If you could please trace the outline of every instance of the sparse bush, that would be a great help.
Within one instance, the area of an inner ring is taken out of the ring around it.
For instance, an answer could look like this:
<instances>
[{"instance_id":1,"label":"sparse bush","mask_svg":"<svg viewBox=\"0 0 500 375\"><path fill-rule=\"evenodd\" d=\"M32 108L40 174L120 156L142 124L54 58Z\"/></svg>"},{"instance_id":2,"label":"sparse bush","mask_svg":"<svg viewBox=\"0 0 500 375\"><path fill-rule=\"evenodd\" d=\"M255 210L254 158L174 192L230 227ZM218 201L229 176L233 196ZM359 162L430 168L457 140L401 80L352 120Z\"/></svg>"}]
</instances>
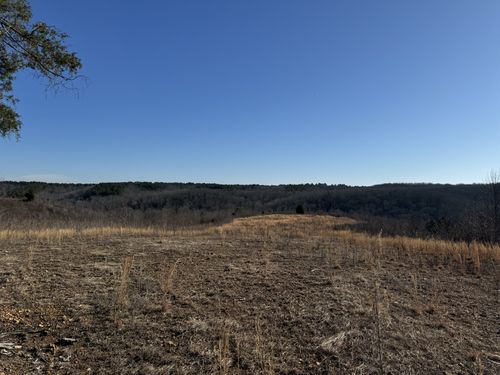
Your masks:
<instances>
[{"instance_id":1,"label":"sparse bush","mask_svg":"<svg viewBox=\"0 0 500 375\"><path fill-rule=\"evenodd\" d=\"M24 199L26 202L30 202L34 200L35 199L35 195L33 191L31 190L30 190L24 194Z\"/></svg>"},{"instance_id":2,"label":"sparse bush","mask_svg":"<svg viewBox=\"0 0 500 375\"><path fill-rule=\"evenodd\" d=\"M434 235L438 235L440 234L445 235L449 233L451 226L451 221L446 218L442 217L438 219L432 219L426 223L425 227L428 232Z\"/></svg>"}]
</instances>

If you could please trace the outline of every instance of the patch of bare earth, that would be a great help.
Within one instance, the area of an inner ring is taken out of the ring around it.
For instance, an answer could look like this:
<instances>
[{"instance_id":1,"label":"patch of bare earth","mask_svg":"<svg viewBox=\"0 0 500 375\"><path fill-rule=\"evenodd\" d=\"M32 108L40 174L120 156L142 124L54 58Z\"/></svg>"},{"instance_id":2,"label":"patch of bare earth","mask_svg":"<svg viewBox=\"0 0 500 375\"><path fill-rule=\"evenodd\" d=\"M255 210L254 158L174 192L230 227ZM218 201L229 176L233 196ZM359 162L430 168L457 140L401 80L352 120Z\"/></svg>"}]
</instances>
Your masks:
<instances>
[{"instance_id":1,"label":"patch of bare earth","mask_svg":"<svg viewBox=\"0 0 500 375\"><path fill-rule=\"evenodd\" d=\"M500 372L499 280L496 260L483 260L479 269L465 258L458 267L454 259L387 248L382 240L362 246L332 233L336 224L346 224L340 219L278 216L243 220L222 227L189 235L66 237L57 241L12 239L0 241L0 374L336 374L340 373L443 374L496 374Z\"/></svg>"}]
</instances>

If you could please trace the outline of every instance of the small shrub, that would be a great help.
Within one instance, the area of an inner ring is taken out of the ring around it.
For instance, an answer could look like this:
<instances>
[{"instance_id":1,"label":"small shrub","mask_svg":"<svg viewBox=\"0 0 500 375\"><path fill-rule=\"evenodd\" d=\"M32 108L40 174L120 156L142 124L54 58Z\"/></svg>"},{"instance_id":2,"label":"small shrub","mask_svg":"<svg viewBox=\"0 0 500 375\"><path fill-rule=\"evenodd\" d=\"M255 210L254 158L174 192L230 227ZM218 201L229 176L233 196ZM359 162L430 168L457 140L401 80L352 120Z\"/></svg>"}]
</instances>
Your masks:
<instances>
[{"instance_id":1,"label":"small shrub","mask_svg":"<svg viewBox=\"0 0 500 375\"><path fill-rule=\"evenodd\" d=\"M35 195L33 191L31 190L30 190L24 194L24 199L26 202L30 202L34 200L35 199Z\"/></svg>"},{"instance_id":2,"label":"small shrub","mask_svg":"<svg viewBox=\"0 0 500 375\"><path fill-rule=\"evenodd\" d=\"M305 214L305 211L303 206L302 205L298 205L296 208L296 214Z\"/></svg>"}]
</instances>

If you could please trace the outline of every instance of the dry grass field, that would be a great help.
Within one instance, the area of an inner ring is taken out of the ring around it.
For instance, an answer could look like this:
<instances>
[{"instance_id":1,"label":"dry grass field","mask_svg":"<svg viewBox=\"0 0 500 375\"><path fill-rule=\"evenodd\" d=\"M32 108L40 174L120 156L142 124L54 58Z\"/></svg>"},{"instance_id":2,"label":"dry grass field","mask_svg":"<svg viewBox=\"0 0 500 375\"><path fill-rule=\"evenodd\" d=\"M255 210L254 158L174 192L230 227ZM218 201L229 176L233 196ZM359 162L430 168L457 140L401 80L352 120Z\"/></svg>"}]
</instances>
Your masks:
<instances>
[{"instance_id":1,"label":"dry grass field","mask_svg":"<svg viewBox=\"0 0 500 375\"><path fill-rule=\"evenodd\" d=\"M349 231L350 219L307 215L271 215L236 220L229 224L173 232L149 228L48 229L41 231L0 231L0 374L499 374L500 367L499 247L398 237L370 236Z\"/></svg>"}]
</instances>

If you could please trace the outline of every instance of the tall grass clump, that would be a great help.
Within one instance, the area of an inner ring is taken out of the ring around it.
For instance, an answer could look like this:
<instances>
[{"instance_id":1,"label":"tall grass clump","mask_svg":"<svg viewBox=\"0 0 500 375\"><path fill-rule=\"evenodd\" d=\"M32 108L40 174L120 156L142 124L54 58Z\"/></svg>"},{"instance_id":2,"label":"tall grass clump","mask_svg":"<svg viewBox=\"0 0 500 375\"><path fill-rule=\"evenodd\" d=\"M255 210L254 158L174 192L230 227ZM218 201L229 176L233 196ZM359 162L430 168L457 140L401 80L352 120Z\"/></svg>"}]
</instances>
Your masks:
<instances>
[{"instance_id":1,"label":"tall grass clump","mask_svg":"<svg viewBox=\"0 0 500 375\"><path fill-rule=\"evenodd\" d=\"M120 312L121 312L127 309L129 305L129 302L127 297L127 293L129 282L130 272L132 267L133 261L133 256L126 256L123 261L121 268L120 281L119 285L116 291L116 301L114 314L114 318L115 324L120 327L122 324L121 319L119 319Z\"/></svg>"}]
</instances>

